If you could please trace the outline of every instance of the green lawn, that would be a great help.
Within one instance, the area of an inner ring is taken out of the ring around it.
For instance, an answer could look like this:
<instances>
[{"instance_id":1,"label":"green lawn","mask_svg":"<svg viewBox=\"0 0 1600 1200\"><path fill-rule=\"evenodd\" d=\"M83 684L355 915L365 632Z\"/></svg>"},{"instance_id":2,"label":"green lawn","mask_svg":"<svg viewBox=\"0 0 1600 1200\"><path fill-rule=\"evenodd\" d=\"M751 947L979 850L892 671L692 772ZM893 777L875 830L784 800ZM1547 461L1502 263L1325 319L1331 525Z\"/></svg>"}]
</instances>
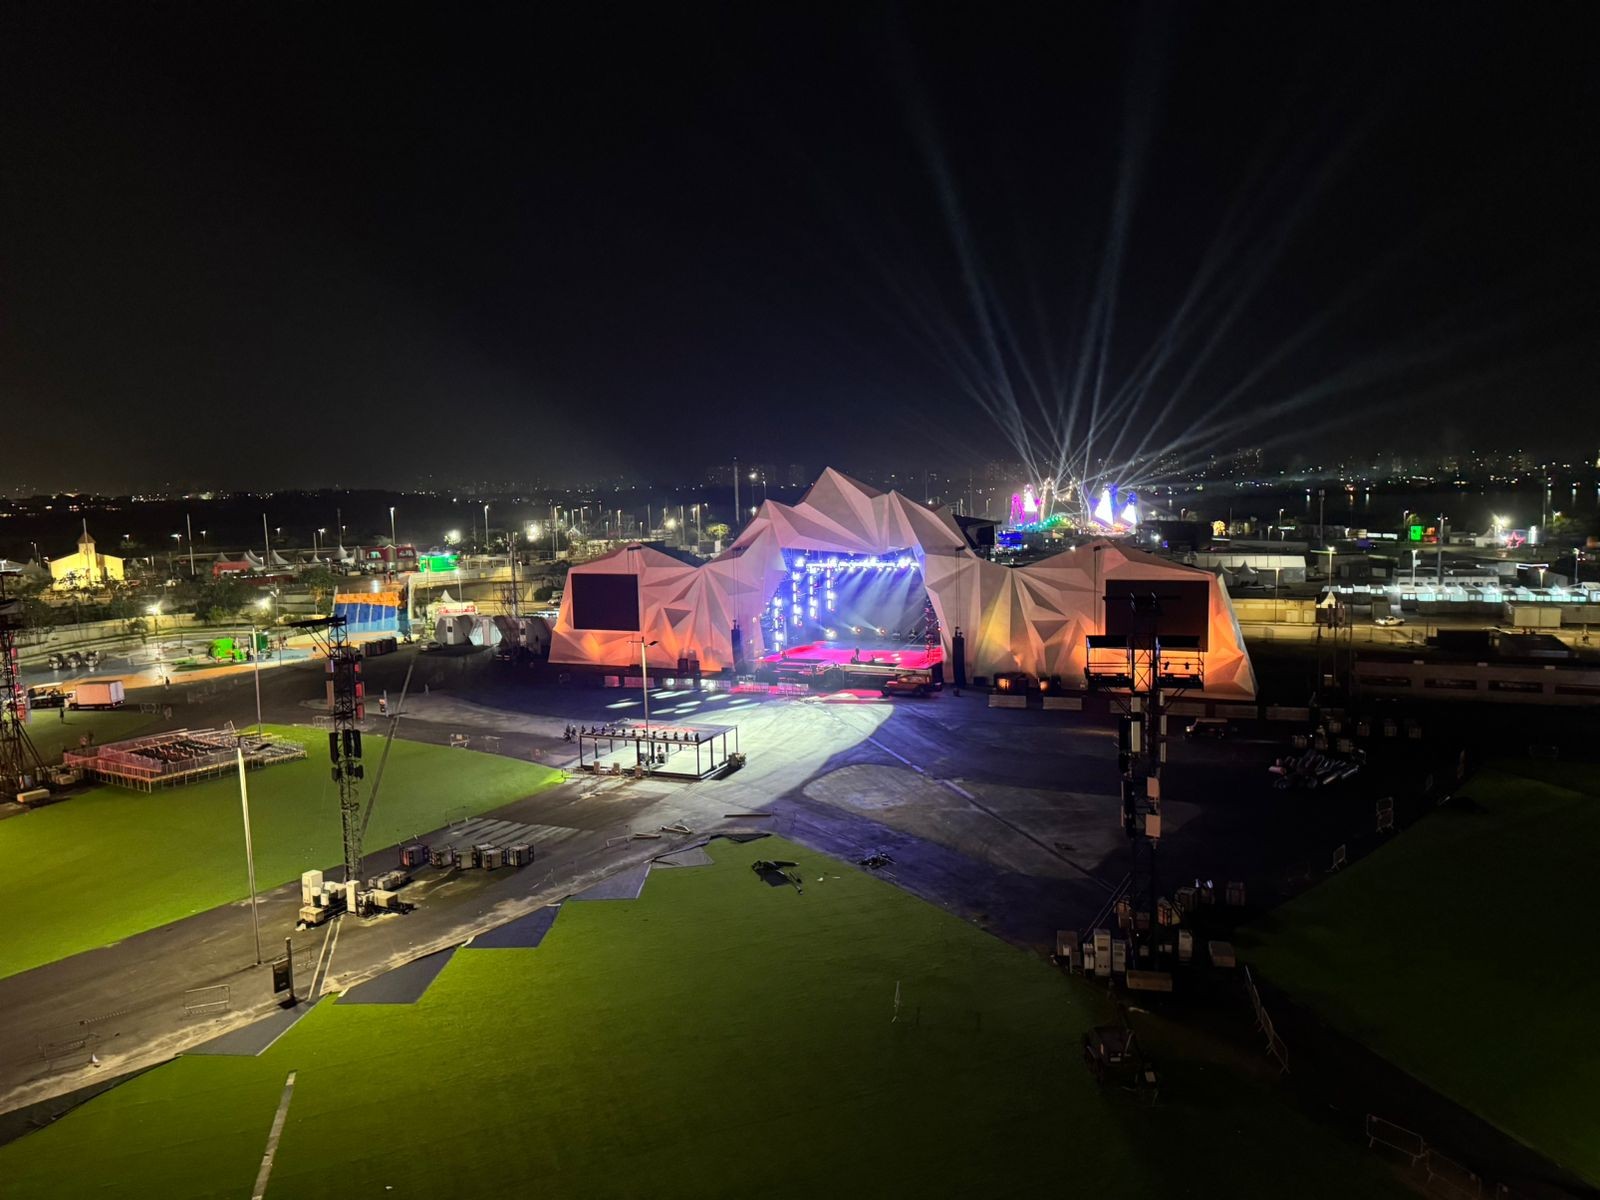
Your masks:
<instances>
[{"instance_id":1,"label":"green lawn","mask_svg":"<svg viewBox=\"0 0 1600 1200\"><path fill-rule=\"evenodd\" d=\"M1600 1184L1600 1042L1593 1034L1593 1014L1600 1009L1600 971L1593 970L1583 916L1593 899L1592 862L1600 837L1600 776L1590 764L1505 762L1474 777L1455 800L1368 857L1304 894L1240 939L1262 975L1392 1061L1556 1161Z\"/></svg>"},{"instance_id":2,"label":"green lawn","mask_svg":"<svg viewBox=\"0 0 1600 1200\"><path fill-rule=\"evenodd\" d=\"M59 763L64 750L77 749L81 736L92 733L97 744L133 737L155 720L153 716L142 714L136 708L105 711L38 710L31 714L27 727L28 734L46 766ZM60 717L65 711L65 721Z\"/></svg>"},{"instance_id":3,"label":"green lawn","mask_svg":"<svg viewBox=\"0 0 1600 1200\"><path fill-rule=\"evenodd\" d=\"M1078 1061L1078 1035L1107 1016L1104 994L861 871L772 838L753 845L713 842L714 866L653 872L639 901L569 902L539 949L462 949L415 1006L322 1005L257 1059L178 1059L0 1150L0 1174L11 1197L248 1195L286 1074L298 1074L267 1197L485 1195L706 1197L739 1195L1033 1196L1064 1189L1081 1196L1281 1196L1290 1179L1297 1199L1402 1195L1380 1161L1299 1118L1273 1093L1208 1062L1172 1068L1183 1089L1154 1111L1094 1086ZM747 869L756 856L797 859L806 891L768 887ZM905 1020L891 1022L897 980Z\"/></svg>"},{"instance_id":4,"label":"green lawn","mask_svg":"<svg viewBox=\"0 0 1600 1200\"><path fill-rule=\"evenodd\" d=\"M232 776L149 794L108 787L0 822L0 912L0 978L244 898L247 890L237 778ZM548 768L495 755L399 740L394 745L366 839L368 848L382 848L461 816L488 811L553 784L561 775ZM327 764L325 733L287 727L268 727L280 734L308 742L308 759L250 772L249 785L258 888L265 890L297 878L302 870L335 866L343 860L337 794ZM373 737L367 744L372 780L383 742Z\"/></svg>"}]
</instances>

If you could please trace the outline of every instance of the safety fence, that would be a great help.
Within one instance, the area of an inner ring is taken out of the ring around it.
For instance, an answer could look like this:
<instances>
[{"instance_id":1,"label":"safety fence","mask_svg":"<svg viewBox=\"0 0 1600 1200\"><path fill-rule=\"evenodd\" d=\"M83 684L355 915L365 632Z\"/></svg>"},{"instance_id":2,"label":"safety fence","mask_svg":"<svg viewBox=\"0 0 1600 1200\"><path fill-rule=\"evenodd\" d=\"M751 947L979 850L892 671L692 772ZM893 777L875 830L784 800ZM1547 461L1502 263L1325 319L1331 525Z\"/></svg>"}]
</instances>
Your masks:
<instances>
[{"instance_id":1,"label":"safety fence","mask_svg":"<svg viewBox=\"0 0 1600 1200\"><path fill-rule=\"evenodd\" d=\"M1255 1019L1255 1030L1266 1038L1265 1050L1280 1066L1280 1075L1290 1074L1289 1054L1286 1045L1276 1031L1270 1015L1264 1006L1257 987L1249 968L1245 965L1244 974L1246 990L1251 1003Z\"/></svg>"},{"instance_id":2,"label":"safety fence","mask_svg":"<svg viewBox=\"0 0 1600 1200\"><path fill-rule=\"evenodd\" d=\"M1424 1191L1443 1200L1520 1200L1521 1194L1504 1184L1492 1185L1471 1169L1442 1153L1417 1132L1368 1112L1365 1118L1364 1132L1370 1149L1380 1151L1396 1159L1404 1159L1407 1166L1415 1172Z\"/></svg>"}]
</instances>

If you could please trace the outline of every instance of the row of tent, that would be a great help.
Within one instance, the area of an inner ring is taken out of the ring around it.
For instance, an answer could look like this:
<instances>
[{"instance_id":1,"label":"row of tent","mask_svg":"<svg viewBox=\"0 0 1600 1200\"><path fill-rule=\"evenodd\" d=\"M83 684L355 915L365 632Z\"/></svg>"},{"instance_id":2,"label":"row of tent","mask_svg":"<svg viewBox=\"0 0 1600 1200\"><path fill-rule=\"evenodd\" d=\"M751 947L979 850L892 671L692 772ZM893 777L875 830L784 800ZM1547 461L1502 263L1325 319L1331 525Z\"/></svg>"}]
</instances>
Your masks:
<instances>
[{"instance_id":1,"label":"row of tent","mask_svg":"<svg viewBox=\"0 0 1600 1200\"><path fill-rule=\"evenodd\" d=\"M353 552L341 546L334 550L330 550L320 555L304 554L289 559L275 550L271 552L270 565L266 558L247 550L239 560L231 560L220 554L213 564L213 575L251 571L280 570L325 564L351 564L372 561L358 546Z\"/></svg>"}]
</instances>

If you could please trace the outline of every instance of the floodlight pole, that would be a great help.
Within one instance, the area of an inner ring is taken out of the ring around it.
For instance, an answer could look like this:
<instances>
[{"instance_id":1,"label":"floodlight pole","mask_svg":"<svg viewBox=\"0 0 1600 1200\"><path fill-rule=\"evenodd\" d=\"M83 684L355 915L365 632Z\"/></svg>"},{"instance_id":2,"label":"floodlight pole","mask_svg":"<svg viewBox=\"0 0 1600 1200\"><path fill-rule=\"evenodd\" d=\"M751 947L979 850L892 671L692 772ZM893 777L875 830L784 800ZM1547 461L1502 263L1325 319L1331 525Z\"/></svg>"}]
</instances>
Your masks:
<instances>
[{"instance_id":1,"label":"floodlight pole","mask_svg":"<svg viewBox=\"0 0 1600 1200\"><path fill-rule=\"evenodd\" d=\"M257 632L255 627L252 623L251 630L251 644L250 651L254 666L254 677L255 697L257 712L257 733L260 737L263 732L262 710L260 676L260 665L261 651L257 638Z\"/></svg>"},{"instance_id":2,"label":"floodlight pole","mask_svg":"<svg viewBox=\"0 0 1600 1200\"><path fill-rule=\"evenodd\" d=\"M247 864L247 870L256 954L256 965L260 965L262 961L257 895L253 857L252 838L246 779L246 768L241 746L236 749Z\"/></svg>"},{"instance_id":3,"label":"floodlight pole","mask_svg":"<svg viewBox=\"0 0 1600 1200\"><path fill-rule=\"evenodd\" d=\"M647 643L641 635L640 641L641 651L641 690L642 694L644 731L648 740L650 729L650 720L648 702L648 682L647 647L657 643L653 642Z\"/></svg>"}]
</instances>

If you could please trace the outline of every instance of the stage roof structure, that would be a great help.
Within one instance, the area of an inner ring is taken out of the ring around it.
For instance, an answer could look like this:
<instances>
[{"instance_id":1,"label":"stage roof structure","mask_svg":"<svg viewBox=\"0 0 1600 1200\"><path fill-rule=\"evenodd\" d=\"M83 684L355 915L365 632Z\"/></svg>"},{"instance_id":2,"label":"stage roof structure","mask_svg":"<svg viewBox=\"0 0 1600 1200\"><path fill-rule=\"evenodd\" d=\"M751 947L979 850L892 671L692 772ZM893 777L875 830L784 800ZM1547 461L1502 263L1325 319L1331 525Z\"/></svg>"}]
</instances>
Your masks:
<instances>
[{"instance_id":1,"label":"stage roof structure","mask_svg":"<svg viewBox=\"0 0 1600 1200\"><path fill-rule=\"evenodd\" d=\"M774 648L763 646L760 615L788 573L783 551L847 555L911 554L916 559L938 620L947 659L958 627L964 634L967 671L976 677L1018 670L1080 686L1085 679L1086 637L1115 631L1129 595L1156 594L1170 612L1165 633L1198 638L1205 657L1206 693L1244 697L1255 695L1255 679L1226 588L1214 575L1107 540L1097 540L1018 568L992 563L975 553L948 509L931 509L898 493L879 491L829 468L794 506L767 500L729 548L712 560L695 566L648 544L623 547L571 568L552 638L552 662L638 668L642 637L648 663L671 671L684 659L697 659L703 671L729 670L734 664L733 630L737 622L747 662Z\"/></svg>"}]
</instances>

